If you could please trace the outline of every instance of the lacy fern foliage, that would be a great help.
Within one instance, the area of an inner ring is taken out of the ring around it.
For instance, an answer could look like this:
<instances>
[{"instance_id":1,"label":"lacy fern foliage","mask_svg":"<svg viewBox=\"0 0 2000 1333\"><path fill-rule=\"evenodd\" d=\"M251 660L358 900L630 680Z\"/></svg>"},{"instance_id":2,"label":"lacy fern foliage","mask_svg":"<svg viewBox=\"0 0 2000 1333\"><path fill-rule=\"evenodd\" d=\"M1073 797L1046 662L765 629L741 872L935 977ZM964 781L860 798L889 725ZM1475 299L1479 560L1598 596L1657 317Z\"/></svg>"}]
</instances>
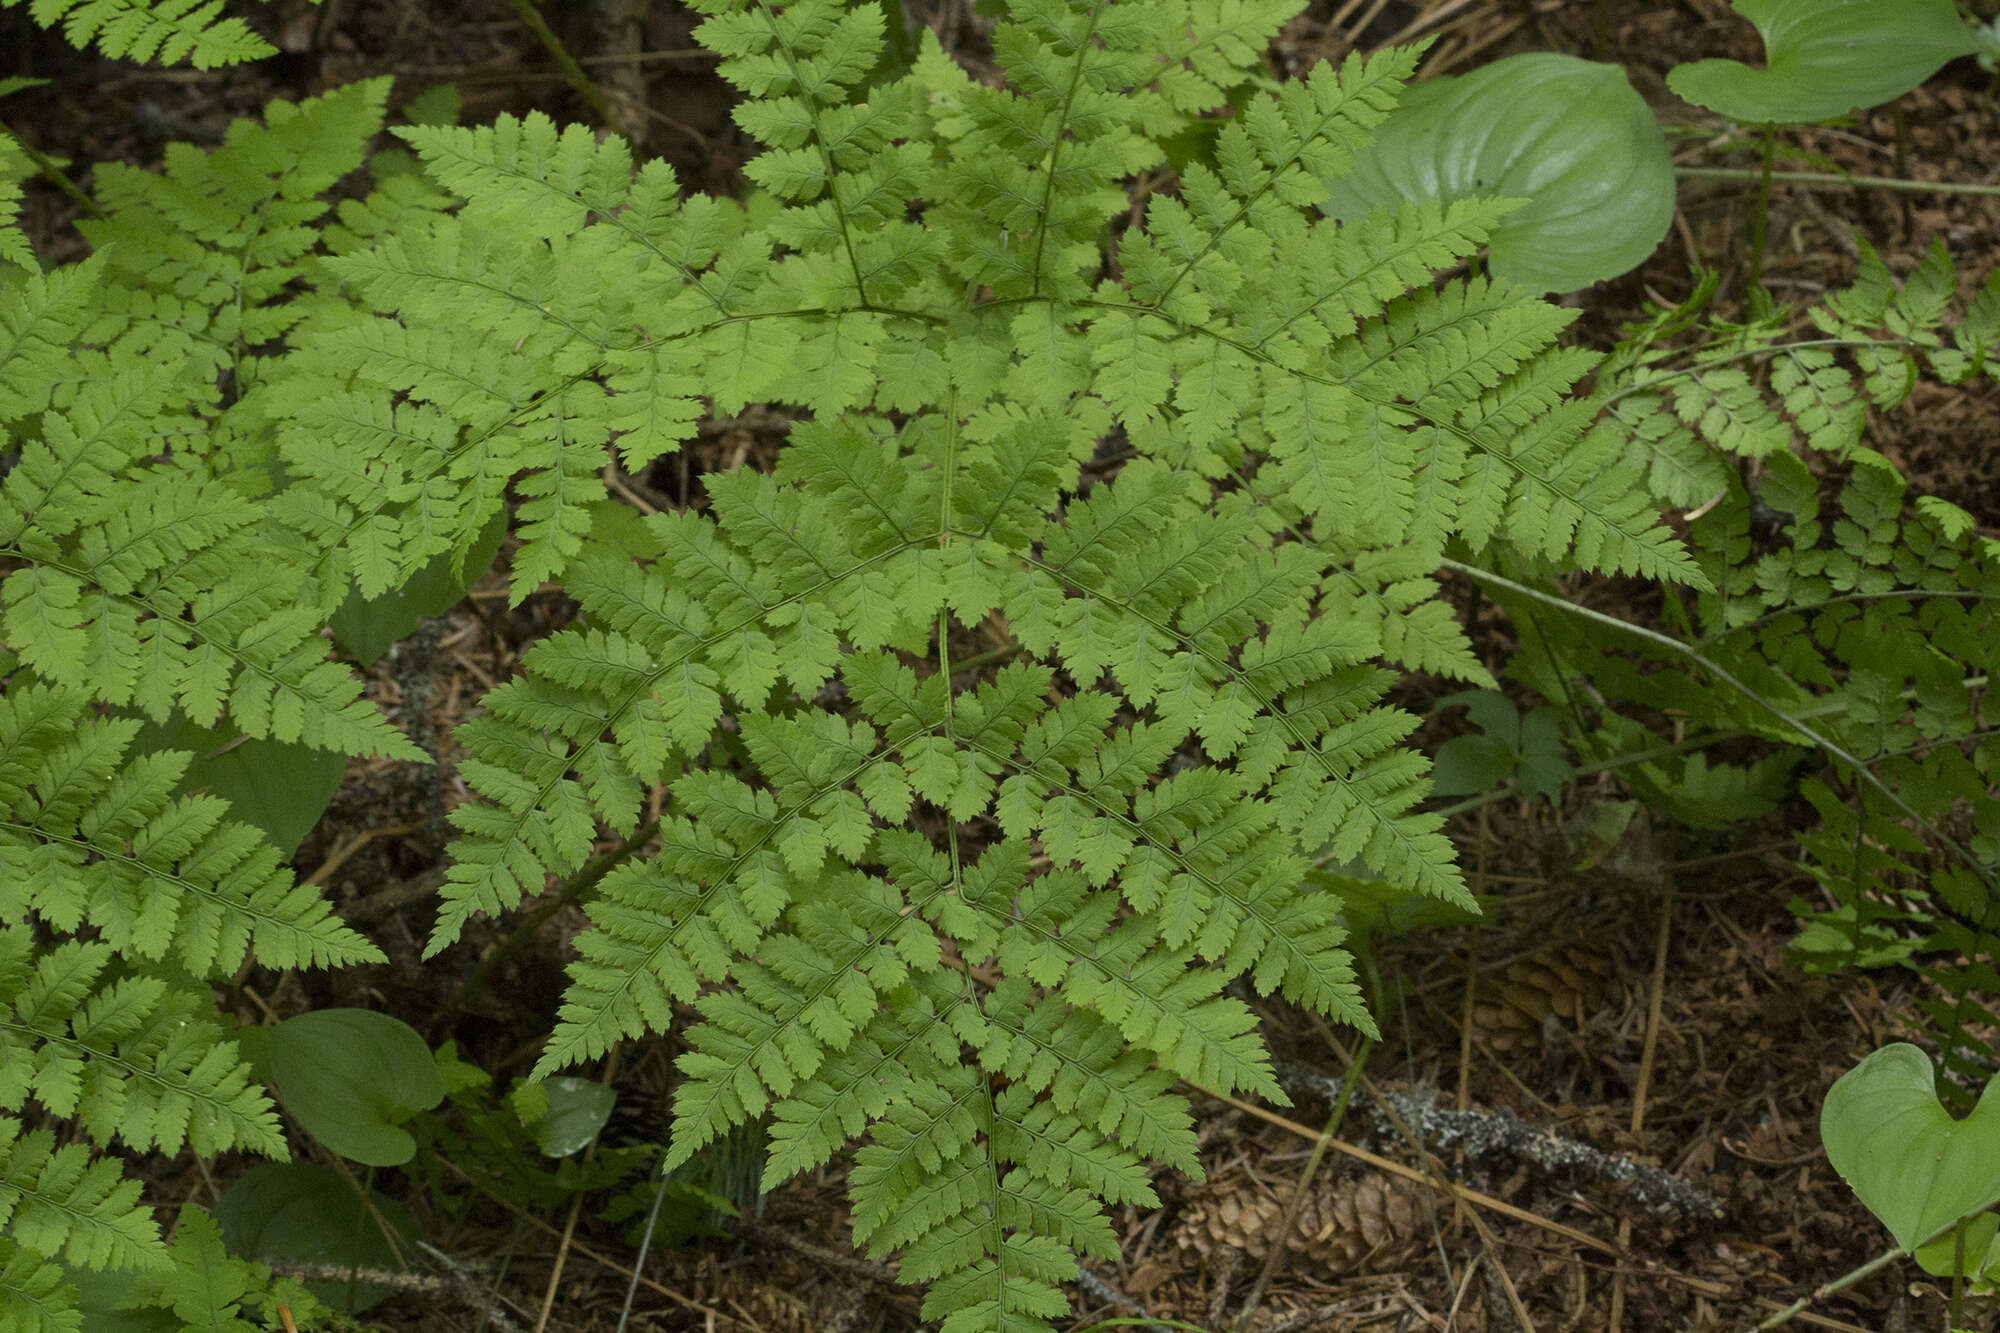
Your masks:
<instances>
[{"instance_id":1,"label":"lacy fern foliage","mask_svg":"<svg viewBox=\"0 0 2000 1333\"><path fill-rule=\"evenodd\" d=\"M386 83L378 80L299 106L273 105L268 126L238 124L215 154L175 147L162 175L106 167L97 175L106 215L83 228L107 253L43 274L33 262L0 273L0 984L0 1329L75 1329L77 1270L121 1270L158 1304L232 1309L217 1242L165 1241L113 1151L287 1154L274 1109L215 1011L210 984L253 962L277 968L339 966L382 958L291 873L260 831L230 818L224 800L182 790L191 758L144 735L145 723L178 720L345 753L421 754L358 695L352 671L329 658L320 626L347 589L340 559L310 545L273 500L278 444L265 386L291 325L310 311L331 319L339 298L299 296L322 245L323 191L357 166L380 123Z\"/></svg>"},{"instance_id":2,"label":"lacy fern foliage","mask_svg":"<svg viewBox=\"0 0 2000 1333\"><path fill-rule=\"evenodd\" d=\"M1772 807L1791 790L1791 773L1817 750L1822 766L1799 787L1822 821L1801 839L1805 867L1824 890L1824 904L1793 903L1804 922L1794 949L1807 967L1910 965L1939 984L1925 1004L1953 1072L1983 1084L1997 1056L1977 1032L1993 1022L1994 956L2000 948L2000 805L1991 785L2000 759L1991 725L2000 549L1962 508L1934 496L1912 496L1893 462L1863 443L1869 412L1895 410L1925 378L1948 385L1994 374L2000 335L2000 274L1989 278L1956 315L1959 280L1941 243L1900 283L1864 243L1856 282L1807 312L1820 337L1789 337L1793 312L1781 308L1740 326L1704 316L1712 278L1683 305L1634 328L1597 387L1661 502L1698 509L1689 540L1712 589L1667 607L1693 653L1647 653L1680 670L1634 671L1617 643L1543 616L1535 619L1565 661L1612 697L1676 711L1694 726L1746 733L1777 746L1750 764L1667 759L1636 770L1648 791L1691 822L1715 825ZM1599 729L1620 750L1650 744L1638 723L1607 713Z\"/></svg>"},{"instance_id":3,"label":"lacy fern foliage","mask_svg":"<svg viewBox=\"0 0 2000 1333\"><path fill-rule=\"evenodd\" d=\"M682 196L667 167L541 118L399 131L462 206L449 220L418 213L326 266L374 313L303 333L323 404L285 444L287 465L334 494L344 472L393 487L348 558L363 587L478 528L513 486L522 523L514 596L558 576L585 619L537 646L459 735L481 803L465 806L432 950L584 865L603 827L638 849L600 879L543 1072L595 1056L694 1007L670 1162L754 1117L772 1121L771 1186L852 1145L856 1237L930 1287L925 1310L952 1330L1044 1328L1080 1255L1112 1254L1107 1202L1152 1202L1151 1163L1196 1169L1182 1080L1283 1100L1235 979L1369 1030L1332 893L1306 886L1311 857L1361 858L1404 890L1468 903L1401 712L1382 703L1398 662L1484 677L1428 581L1449 542L1511 542L1547 560L1701 581L1651 510L1641 471L1568 395L1592 360L1554 348L1568 316L1484 281L1432 277L1479 248L1505 204L1420 205L1345 229L1309 213L1415 67L1409 50L1320 69L1223 125L1215 158L1134 209L1128 182L1164 164L1158 143L1222 100L1288 13L1282 5L1020 1L993 36L1008 87L976 84L929 40L907 74L868 86L883 49L876 7L711 3L699 34L746 97L737 120L764 144L749 205ZM695 504L633 522L602 504L607 450L633 471L690 441L701 416L778 403L793 420L774 467L702 471Z\"/></svg>"}]
</instances>

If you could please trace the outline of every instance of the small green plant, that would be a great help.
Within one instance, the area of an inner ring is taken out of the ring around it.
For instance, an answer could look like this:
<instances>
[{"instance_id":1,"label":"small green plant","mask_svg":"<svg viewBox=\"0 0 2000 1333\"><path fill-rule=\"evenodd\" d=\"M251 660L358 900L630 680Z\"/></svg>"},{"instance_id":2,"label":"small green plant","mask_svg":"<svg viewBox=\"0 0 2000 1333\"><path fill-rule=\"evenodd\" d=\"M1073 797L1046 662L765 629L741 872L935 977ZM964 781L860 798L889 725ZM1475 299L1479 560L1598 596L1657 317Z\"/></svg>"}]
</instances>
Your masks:
<instances>
[{"instance_id":1,"label":"small green plant","mask_svg":"<svg viewBox=\"0 0 2000 1333\"><path fill-rule=\"evenodd\" d=\"M1669 87L1683 98L1742 123L1764 126L1762 163L1747 290L1758 301L1778 126L1830 119L1899 99L1954 59L1975 53L1976 45L1951 0L1731 0L1736 10L1756 26L1766 49L1767 65L1759 70L1732 60L1710 58L1677 66L1667 74Z\"/></svg>"},{"instance_id":2,"label":"small green plant","mask_svg":"<svg viewBox=\"0 0 2000 1333\"><path fill-rule=\"evenodd\" d=\"M2000 1219L1990 1209L2000 1198L2000 1079L1989 1083L1968 1115L1957 1120L1938 1102L1931 1059L1915 1046L1900 1042L1875 1051L1833 1084L1823 1105L1820 1134L1829 1160L1862 1202L1927 1273L1962 1280L1971 1279L1977 1289L1990 1289L2000 1277Z\"/></svg>"},{"instance_id":3,"label":"small green plant","mask_svg":"<svg viewBox=\"0 0 2000 1333\"><path fill-rule=\"evenodd\" d=\"M1509 782L1524 797L1556 801L1572 773L1561 731L1562 713L1547 705L1523 713L1505 695L1491 689L1457 692L1438 701L1439 708L1463 706L1477 731L1447 740L1436 752L1433 763L1433 793L1440 796L1467 795L1489 792Z\"/></svg>"},{"instance_id":4,"label":"small green plant","mask_svg":"<svg viewBox=\"0 0 2000 1333\"><path fill-rule=\"evenodd\" d=\"M1950 61L1976 52L1976 45L1952 0L1732 0L1733 8L1756 27L1765 47L1766 63L1762 69L1715 57L1679 65L1668 73L1668 86L1682 98L1744 124L1793 124L1827 120L1895 100L1924 82Z\"/></svg>"}]
</instances>

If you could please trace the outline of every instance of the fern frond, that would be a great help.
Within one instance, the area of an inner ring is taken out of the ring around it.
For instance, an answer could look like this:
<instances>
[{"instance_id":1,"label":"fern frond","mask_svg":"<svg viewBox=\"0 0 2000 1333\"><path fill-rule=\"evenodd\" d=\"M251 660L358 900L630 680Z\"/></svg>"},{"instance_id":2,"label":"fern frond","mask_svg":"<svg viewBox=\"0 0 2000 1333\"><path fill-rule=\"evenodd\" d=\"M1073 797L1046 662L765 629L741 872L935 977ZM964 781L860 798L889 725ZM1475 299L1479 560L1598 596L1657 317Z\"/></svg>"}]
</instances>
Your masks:
<instances>
[{"instance_id":1,"label":"fern frond","mask_svg":"<svg viewBox=\"0 0 2000 1333\"><path fill-rule=\"evenodd\" d=\"M49 1130L23 1132L18 1121L0 1114L0 1224L11 1244L48 1260L61 1259L72 1266L100 1270L164 1269L170 1262L149 1211L140 1204L140 1183L122 1177L117 1161L94 1159L82 1145L59 1146Z\"/></svg>"},{"instance_id":2,"label":"fern frond","mask_svg":"<svg viewBox=\"0 0 2000 1333\"><path fill-rule=\"evenodd\" d=\"M223 0L34 0L29 15L40 25L54 29L59 23L66 39L80 50L93 43L108 58L175 63L185 60L202 70L263 58L276 52L239 17L220 17ZM4 0L10 8L22 0Z\"/></svg>"},{"instance_id":3,"label":"fern frond","mask_svg":"<svg viewBox=\"0 0 2000 1333\"><path fill-rule=\"evenodd\" d=\"M1393 104L1414 54L1361 58L1247 102L1218 129L1216 161L1164 184L1107 255L1107 223L1130 211L1127 179L1164 160L1160 142L1250 83L1278 4L1016 0L993 39L1007 87L975 84L927 37L908 75L865 86L883 45L879 10L824 1L704 0L701 32L746 100L736 120L763 144L748 205L680 198L671 172L544 119L401 131L460 206L378 220L325 266L368 311L321 310L297 336L307 370L271 390L284 460L307 484L283 500L321 590L385 589L486 522L511 490L523 537L513 594L560 575L582 619L535 646L459 734L470 784L430 952L561 878L584 875L588 914L542 1074L693 1012L668 1159L676 1163L750 1120L773 1121L769 1185L852 1147L855 1236L931 1287L925 1310L950 1329L1047 1327L1079 1253L1110 1253L1105 1203L1151 1201L1148 1163L1196 1166L1182 1080L1282 1099L1236 978L1370 1031L1334 895L1308 876L1314 858L1362 859L1400 890L1468 902L1403 713L1384 705L1395 661L1484 678L1432 582L1448 541L1507 542L1551 561L1701 581L1655 516L1641 464L1570 399L1591 359L1555 347L1569 316L1489 282L1434 277L1479 249L1505 205L1429 203L1344 226L1307 212ZM606 525L598 471L678 449L703 410L729 414L757 401L786 407L790 433L773 464L708 469L679 510ZM601 879L591 853L608 831L626 848Z\"/></svg>"},{"instance_id":4,"label":"fern frond","mask_svg":"<svg viewBox=\"0 0 2000 1333\"><path fill-rule=\"evenodd\" d=\"M176 988L163 976L104 977L113 950L101 943L69 942L40 953L30 969L30 939L18 928L0 927L0 1013L12 1013L0 1037L6 1075L0 1079L0 1109L17 1112L31 1093L51 1114L75 1118L99 1145L109 1147L116 1138L135 1150L178 1151L184 1142L203 1155L241 1148L283 1158L286 1151L273 1108L213 1019L201 1016L207 999Z\"/></svg>"}]
</instances>

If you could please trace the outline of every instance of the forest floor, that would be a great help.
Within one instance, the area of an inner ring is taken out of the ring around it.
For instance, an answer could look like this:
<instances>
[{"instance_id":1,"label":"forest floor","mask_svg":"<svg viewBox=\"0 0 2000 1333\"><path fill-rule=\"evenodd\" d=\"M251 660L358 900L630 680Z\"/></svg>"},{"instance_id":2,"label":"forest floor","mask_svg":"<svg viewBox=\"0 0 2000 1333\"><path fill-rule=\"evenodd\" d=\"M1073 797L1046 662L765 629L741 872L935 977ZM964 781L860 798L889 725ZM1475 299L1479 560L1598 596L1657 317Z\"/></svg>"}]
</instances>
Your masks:
<instances>
[{"instance_id":1,"label":"forest floor","mask_svg":"<svg viewBox=\"0 0 2000 1333\"><path fill-rule=\"evenodd\" d=\"M1076 1290L1077 1326L1141 1313L1219 1330L1693 1330L1745 1328L1890 1246L1819 1151L1818 1108L1833 1078L1884 1042L1916 1036L1914 980L1896 974L1804 978L1787 960L1791 896L1809 892L1786 816L1697 836L1640 817L1608 848L1595 835L1625 795L1609 777L1576 783L1561 806L1491 803L1451 824L1470 883L1497 904L1482 927L1408 935L1381 950L1382 1030L1336 1135L1316 1153L1355 1039L1276 1002L1259 1004L1295 1103L1281 1111L1196 1096L1206 1181L1159 1178L1163 1207L1120 1215L1124 1259ZM504 1082L525 1073L554 1011L578 911L565 907L530 934L490 922L432 963L418 963L429 914L412 892L441 862L439 811L467 795L452 771L451 728L574 608L551 591L510 610L498 571L419 643L370 669L371 690L395 718L440 738L440 766L358 763L297 860L392 956L389 965L328 976L251 976L231 1000L246 1022L332 1004L364 1004L406 1017ZM396 75L392 107L441 82L461 89L467 124L540 107L561 119L587 115L506 0L286 0L244 12L288 54L239 71L150 73L82 57L0 12L0 71L52 79L5 104L9 127L58 158L157 165L169 140L216 144L230 119L369 75ZM1275 69L1425 35L1438 38L1427 72L1453 74L1515 50L1554 50L1621 63L1670 127L1683 165L1748 166L1753 155L1712 117L1666 92L1666 69L1705 54L1757 58L1755 34L1720 0L1316 0L1273 50ZM915 1328L917 1298L850 1248L839 1163L751 1206L752 1221L648 1251L627 1328L813 1333ZM609 1330L618 1324L634 1255L629 1223L525 1211L447 1169L430 1183L381 1175L435 1247L430 1281L366 1317L381 1328ZM1856 232L1903 273L1940 237L1969 276L2000 264L2000 198L1784 189L1773 199L1766 283L1802 304L1852 277ZM1986 76L1964 60L1903 100L1904 152L1890 111L1785 136L1786 144L1858 174L1989 185L2000 177L2000 106ZM690 40L691 15L657 3L640 33L645 60L587 64L625 71L626 116L693 189L735 190L748 145L728 119L733 96ZM1722 269L1724 291L1741 290L1754 189L1732 181L1686 180L1670 236L1643 269L1575 297L1583 339L1607 347L1647 299L1678 301L1697 262ZM2000 393L1986 384L1925 391L1871 434L1920 490L1945 496L2000 530ZM1942 1296L1903 1262L1811 1306L1796 1324L1850 1330L1942 1328ZM662 1132L675 1044L628 1045L615 1076L624 1139ZM704 428L695 462L738 460L772 447L770 420L753 415ZM26 218L46 258L79 253L67 200L35 187ZM159 1202L210 1202L230 1171L187 1160L156 1181ZM964 0L921 0L949 48L980 59L981 27ZM1506 619L1464 588L1458 598L1480 653L1497 663L1512 649ZM673 465L614 483L639 506L668 507L687 483ZM1685 1187L1680 1206L1642 1203L1613 1167L1624 1158ZM1422 713L1449 685L1417 681L1403 702ZM582 22L562 29L582 53L599 54ZM1436 1132L1478 1129L1481 1154Z\"/></svg>"}]
</instances>

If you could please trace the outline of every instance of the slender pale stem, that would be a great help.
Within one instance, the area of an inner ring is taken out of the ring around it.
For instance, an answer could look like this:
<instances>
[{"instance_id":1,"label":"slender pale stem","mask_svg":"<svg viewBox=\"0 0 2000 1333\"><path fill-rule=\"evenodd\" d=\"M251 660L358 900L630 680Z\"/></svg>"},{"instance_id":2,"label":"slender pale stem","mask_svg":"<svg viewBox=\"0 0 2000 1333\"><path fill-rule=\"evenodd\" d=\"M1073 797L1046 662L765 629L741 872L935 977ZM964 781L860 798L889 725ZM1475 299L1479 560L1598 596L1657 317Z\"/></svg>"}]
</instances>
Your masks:
<instances>
[{"instance_id":1,"label":"slender pale stem","mask_svg":"<svg viewBox=\"0 0 2000 1333\"><path fill-rule=\"evenodd\" d=\"M1768 174L1773 185L1821 188L1838 188L1984 197L2000 196L2000 185L1941 181L1936 182L1894 177L1860 176L1835 173L1794 171L1773 172ZM1674 169L1680 177L1748 182L1763 179L1765 174L1760 168L1681 166Z\"/></svg>"}]
</instances>

